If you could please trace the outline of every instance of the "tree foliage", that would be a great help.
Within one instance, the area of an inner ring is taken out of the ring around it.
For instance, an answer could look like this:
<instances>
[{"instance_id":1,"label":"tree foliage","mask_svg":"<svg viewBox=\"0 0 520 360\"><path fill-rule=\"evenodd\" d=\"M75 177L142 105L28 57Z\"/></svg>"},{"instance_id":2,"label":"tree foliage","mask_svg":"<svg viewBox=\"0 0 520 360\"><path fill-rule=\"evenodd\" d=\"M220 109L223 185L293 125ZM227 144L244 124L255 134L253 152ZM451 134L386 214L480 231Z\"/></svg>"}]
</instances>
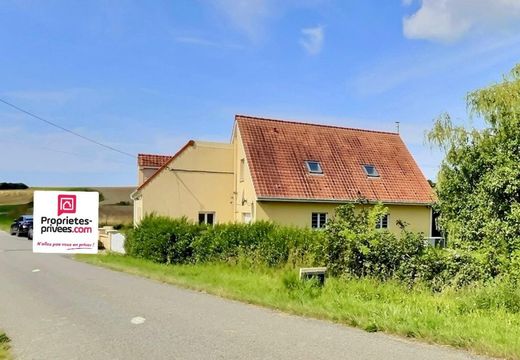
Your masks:
<instances>
[{"instance_id":1,"label":"tree foliage","mask_svg":"<svg viewBox=\"0 0 520 360\"><path fill-rule=\"evenodd\" d=\"M400 267L411 259L421 255L425 247L425 243L422 235L408 232L403 225L400 237L384 229L377 229L376 224L380 218L388 213L388 209L380 203L370 207L363 207L360 211L356 211L354 204L346 204L338 207L335 212L335 216L327 222L327 226L325 230L326 235L323 252L326 258L326 264L331 273L337 275L350 275L358 277L370 276L379 278L384 280L393 277Z\"/></svg>"},{"instance_id":2,"label":"tree foliage","mask_svg":"<svg viewBox=\"0 0 520 360\"><path fill-rule=\"evenodd\" d=\"M0 190L10 190L27 189L28 187L26 184L22 183L16 183L4 182L0 182Z\"/></svg>"},{"instance_id":3,"label":"tree foliage","mask_svg":"<svg viewBox=\"0 0 520 360\"><path fill-rule=\"evenodd\" d=\"M442 148L446 155L441 165L436 190L438 198L438 205L441 212L440 223L453 246L469 250L478 250L499 260L503 257L509 257L516 251L520 251L520 65L517 65L500 83L472 92L467 96L467 104L469 115L483 120L486 126L483 130L469 129L454 125L448 114L440 116L427 136L429 142Z\"/></svg>"}]
</instances>

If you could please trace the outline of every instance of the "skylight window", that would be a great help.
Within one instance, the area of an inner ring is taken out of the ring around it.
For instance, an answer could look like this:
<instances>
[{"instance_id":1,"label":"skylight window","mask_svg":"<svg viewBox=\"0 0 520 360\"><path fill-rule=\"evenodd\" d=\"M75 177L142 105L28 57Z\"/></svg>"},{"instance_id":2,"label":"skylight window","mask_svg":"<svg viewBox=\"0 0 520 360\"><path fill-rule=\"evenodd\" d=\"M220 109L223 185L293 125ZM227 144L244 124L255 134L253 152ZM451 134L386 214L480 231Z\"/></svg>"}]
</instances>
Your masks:
<instances>
[{"instance_id":1,"label":"skylight window","mask_svg":"<svg viewBox=\"0 0 520 360\"><path fill-rule=\"evenodd\" d=\"M362 166L364 170L366 175L370 177L379 177L379 175L375 166L373 165L366 164Z\"/></svg>"},{"instance_id":2,"label":"skylight window","mask_svg":"<svg viewBox=\"0 0 520 360\"><path fill-rule=\"evenodd\" d=\"M322 174L323 172L320 163L317 161L305 161L306 165L309 172L315 174Z\"/></svg>"}]
</instances>

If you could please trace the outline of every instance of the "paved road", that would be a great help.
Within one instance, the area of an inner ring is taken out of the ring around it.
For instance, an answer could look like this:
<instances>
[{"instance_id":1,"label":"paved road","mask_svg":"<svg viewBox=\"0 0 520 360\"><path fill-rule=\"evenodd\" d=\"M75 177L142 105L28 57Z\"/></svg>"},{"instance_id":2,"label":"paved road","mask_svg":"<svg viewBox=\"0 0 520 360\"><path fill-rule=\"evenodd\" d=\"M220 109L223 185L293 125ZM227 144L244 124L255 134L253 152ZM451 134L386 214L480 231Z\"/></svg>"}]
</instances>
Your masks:
<instances>
[{"instance_id":1,"label":"paved road","mask_svg":"<svg viewBox=\"0 0 520 360\"><path fill-rule=\"evenodd\" d=\"M32 254L30 241L0 232L0 327L7 331L12 340L17 359L248 359L400 359L477 359L467 353L446 348L421 344L377 333L373 334L323 321L301 318L184 289L84 264L63 256L46 254Z\"/></svg>"}]
</instances>

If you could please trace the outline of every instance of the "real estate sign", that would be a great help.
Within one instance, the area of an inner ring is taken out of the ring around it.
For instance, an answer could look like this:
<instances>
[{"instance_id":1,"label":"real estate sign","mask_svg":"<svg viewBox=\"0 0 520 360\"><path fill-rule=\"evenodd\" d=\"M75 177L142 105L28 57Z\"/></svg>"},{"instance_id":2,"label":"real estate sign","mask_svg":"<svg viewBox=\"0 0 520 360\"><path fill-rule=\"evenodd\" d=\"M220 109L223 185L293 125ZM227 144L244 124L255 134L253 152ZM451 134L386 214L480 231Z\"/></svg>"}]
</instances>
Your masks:
<instances>
[{"instance_id":1,"label":"real estate sign","mask_svg":"<svg viewBox=\"0 0 520 360\"><path fill-rule=\"evenodd\" d=\"M44 253L98 253L98 216L99 196L98 192L41 191L40 191L34 191L33 229L33 252Z\"/></svg>"}]
</instances>

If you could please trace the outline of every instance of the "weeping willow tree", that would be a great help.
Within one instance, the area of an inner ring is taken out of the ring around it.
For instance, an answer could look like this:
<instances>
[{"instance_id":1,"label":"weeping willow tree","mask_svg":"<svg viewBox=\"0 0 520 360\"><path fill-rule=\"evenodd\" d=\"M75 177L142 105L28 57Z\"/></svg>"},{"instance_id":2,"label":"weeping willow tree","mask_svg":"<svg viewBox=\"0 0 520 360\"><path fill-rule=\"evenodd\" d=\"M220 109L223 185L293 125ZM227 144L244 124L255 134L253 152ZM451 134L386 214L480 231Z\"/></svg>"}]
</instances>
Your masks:
<instances>
[{"instance_id":1,"label":"weeping willow tree","mask_svg":"<svg viewBox=\"0 0 520 360\"><path fill-rule=\"evenodd\" d=\"M469 93L467 97L468 116L481 118L487 126L482 130L472 129L454 125L449 115L445 114L437 119L432 129L427 135L427 139L430 143L443 149L445 154L438 176L437 192L439 208L441 212L440 223L441 227L447 234L452 246L468 250L489 250L508 257L515 253L520 254L520 63L497 84Z\"/></svg>"}]
</instances>

